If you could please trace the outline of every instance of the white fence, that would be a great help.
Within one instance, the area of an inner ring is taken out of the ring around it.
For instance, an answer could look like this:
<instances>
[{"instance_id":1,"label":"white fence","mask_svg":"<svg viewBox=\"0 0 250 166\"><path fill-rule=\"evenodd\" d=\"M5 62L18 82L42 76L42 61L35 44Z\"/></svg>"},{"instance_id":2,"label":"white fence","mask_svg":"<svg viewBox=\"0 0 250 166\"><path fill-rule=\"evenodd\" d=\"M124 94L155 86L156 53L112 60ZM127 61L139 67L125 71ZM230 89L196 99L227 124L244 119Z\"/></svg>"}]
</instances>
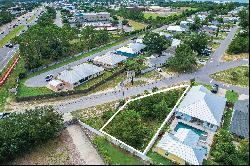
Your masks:
<instances>
[{"instance_id":1,"label":"white fence","mask_svg":"<svg viewBox=\"0 0 250 166\"><path fill-rule=\"evenodd\" d=\"M179 104L182 99L189 89L190 87L190 85L185 85L183 86L187 88L186 89L179 99L178 100L174 107L168 115L167 117L158 129L157 131L147 146L144 151L143 154L146 155L147 153L151 148L155 142L158 137L159 134L162 129L173 115L176 108Z\"/></svg>"},{"instance_id":2,"label":"white fence","mask_svg":"<svg viewBox=\"0 0 250 166\"><path fill-rule=\"evenodd\" d=\"M81 126L81 127L85 128L94 133L100 136L104 136L102 132L99 131L84 123L79 120L78 121Z\"/></svg>"},{"instance_id":3,"label":"white fence","mask_svg":"<svg viewBox=\"0 0 250 166\"><path fill-rule=\"evenodd\" d=\"M100 131L108 140L124 149L137 156L146 161L150 161L150 158L146 156L147 153L153 145L159 134L159 133L164 126L171 117L173 115L174 111L179 103L182 99L188 90L190 86L191 85L184 84L186 85L181 85L158 91L153 93L138 97L134 99L131 99L126 102L104 125L100 130ZM145 149L144 152L141 152L134 148L121 141L110 135L104 131L103 130L113 119L117 114L125 108L127 104L133 101L153 95L158 93L165 92L171 90L179 88L187 88L179 99L174 107L170 113L161 125L160 127Z\"/></svg>"}]
</instances>

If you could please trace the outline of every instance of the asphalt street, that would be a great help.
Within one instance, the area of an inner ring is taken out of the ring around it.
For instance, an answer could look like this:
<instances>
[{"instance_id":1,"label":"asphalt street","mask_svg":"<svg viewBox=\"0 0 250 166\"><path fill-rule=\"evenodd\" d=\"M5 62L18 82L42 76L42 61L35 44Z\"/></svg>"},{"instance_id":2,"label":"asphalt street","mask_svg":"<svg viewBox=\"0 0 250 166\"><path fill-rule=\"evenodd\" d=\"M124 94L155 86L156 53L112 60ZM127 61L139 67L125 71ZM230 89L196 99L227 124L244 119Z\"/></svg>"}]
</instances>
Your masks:
<instances>
[{"instance_id":1,"label":"asphalt street","mask_svg":"<svg viewBox=\"0 0 250 166\"><path fill-rule=\"evenodd\" d=\"M37 23L36 22L36 21L41 13L41 12L45 10L44 7L40 7L35 9L31 12L29 12L13 20L12 22L5 25L1 27L1 32L4 31L4 33L0 35L0 40L1 40L10 32L14 29L13 26L15 24L19 26L24 25L25 25L24 29L17 35L19 35L24 32L28 29L27 25L31 26ZM19 46L20 45L15 45L13 46L15 47L11 48L4 46L1 48L0 49L0 72L3 70L13 56L16 51L18 50ZM35 18L29 23L28 24L28 20L33 16L35 16Z\"/></svg>"}]
</instances>

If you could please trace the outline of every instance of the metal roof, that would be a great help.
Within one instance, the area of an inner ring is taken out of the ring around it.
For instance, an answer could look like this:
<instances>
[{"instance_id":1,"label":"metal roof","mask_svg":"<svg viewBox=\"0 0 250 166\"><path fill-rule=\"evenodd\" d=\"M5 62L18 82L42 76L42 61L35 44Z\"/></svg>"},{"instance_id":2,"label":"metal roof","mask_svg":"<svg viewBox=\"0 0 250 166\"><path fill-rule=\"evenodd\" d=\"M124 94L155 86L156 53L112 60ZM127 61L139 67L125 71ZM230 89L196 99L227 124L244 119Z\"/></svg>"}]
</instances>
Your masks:
<instances>
[{"instance_id":1,"label":"metal roof","mask_svg":"<svg viewBox=\"0 0 250 166\"><path fill-rule=\"evenodd\" d=\"M199 135L198 135L191 130L190 129L186 129L182 128L184 129L179 129L175 135L169 134L170 133L165 133L161 140L160 139L159 143L155 146L162 149L166 151L171 154L173 154L181 158L187 162L194 165L202 165L203 159L204 159L207 152L205 148L198 146L197 145L199 137Z\"/></svg>"},{"instance_id":2,"label":"metal roof","mask_svg":"<svg viewBox=\"0 0 250 166\"><path fill-rule=\"evenodd\" d=\"M104 55L95 57L93 60L97 62L102 62L100 63L108 64L112 66L117 64L127 59L127 57L125 56L120 55L112 53L113 52L109 52Z\"/></svg>"},{"instance_id":3,"label":"metal roof","mask_svg":"<svg viewBox=\"0 0 250 166\"><path fill-rule=\"evenodd\" d=\"M180 104L176 111L183 113L192 117L194 117L217 126L220 126L221 119L223 115L224 110L226 103L226 98L213 94L204 87L200 85L201 86L196 86L192 87L183 100Z\"/></svg>"},{"instance_id":4,"label":"metal roof","mask_svg":"<svg viewBox=\"0 0 250 166\"><path fill-rule=\"evenodd\" d=\"M233 133L237 135L245 138L249 138L249 99L245 99L247 100L240 100L235 103L234 110L231 123L230 130Z\"/></svg>"},{"instance_id":5,"label":"metal roof","mask_svg":"<svg viewBox=\"0 0 250 166\"><path fill-rule=\"evenodd\" d=\"M79 65L78 65L63 71L57 76L58 79L69 83L72 84L73 84L81 80L82 79L86 78L93 75L103 71L104 69L101 67L96 66L91 64L84 63Z\"/></svg>"}]
</instances>

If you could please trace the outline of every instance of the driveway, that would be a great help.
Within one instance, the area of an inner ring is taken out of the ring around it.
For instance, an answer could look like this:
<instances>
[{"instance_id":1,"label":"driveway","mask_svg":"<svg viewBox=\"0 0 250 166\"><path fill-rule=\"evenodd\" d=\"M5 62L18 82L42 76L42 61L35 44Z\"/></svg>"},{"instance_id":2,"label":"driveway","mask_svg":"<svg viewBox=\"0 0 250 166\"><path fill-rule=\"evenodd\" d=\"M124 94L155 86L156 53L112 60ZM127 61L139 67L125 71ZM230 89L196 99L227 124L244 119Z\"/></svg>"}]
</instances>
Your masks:
<instances>
[{"instance_id":1,"label":"driveway","mask_svg":"<svg viewBox=\"0 0 250 166\"><path fill-rule=\"evenodd\" d=\"M67 130L72 139L75 146L80 155L80 158L85 161L85 165L105 165L105 164L102 159L99 155L96 149L95 149L90 141L82 130L80 126L78 125L72 125L68 127L67 126Z\"/></svg>"}]
</instances>

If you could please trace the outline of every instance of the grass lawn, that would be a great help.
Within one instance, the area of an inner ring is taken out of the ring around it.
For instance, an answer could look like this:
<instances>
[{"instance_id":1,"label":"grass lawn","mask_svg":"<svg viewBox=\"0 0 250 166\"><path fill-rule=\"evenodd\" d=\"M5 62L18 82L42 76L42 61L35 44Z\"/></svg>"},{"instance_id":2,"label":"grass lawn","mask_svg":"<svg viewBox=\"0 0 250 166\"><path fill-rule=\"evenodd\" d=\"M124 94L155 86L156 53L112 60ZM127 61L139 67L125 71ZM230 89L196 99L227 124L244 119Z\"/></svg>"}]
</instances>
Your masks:
<instances>
[{"instance_id":1,"label":"grass lawn","mask_svg":"<svg viewBox=\"0 0 250 166\"><path fill-rule=\"evenodd\" d=\"M199 82L194 82L194 85L193 86L203 85L205 87L209 90L212 90L212 86L208 84L198 83Z\"/></svg>"},{"instance_id":2,"label":"grass lawn","mask_svg":"<svg viewBox=\"0 0 250 166\"><path fill-rule=\"evenodd\" d=\"M151 12L144 12L143 15L144 13L144 18L148 19L150 16L154 19L155 18L158 16L161 16L159 14Z\"/></svg>"},{"instance_id":3,"label":"grass lawn","mask_svg":"<svg viewBox=\"0 0 250 166\"><path fill-rule=\"evenodd\" d=\"M3 112L5 106L8 102L13 100L15 96L9 92L9 89L14 88L16 85L16 79L19 75L19 73L25 72L24 66L23 68L25 62L24 61L21 57L17 65L8 78L4 85L0 87L0 112Z\"/></svg>"},{"instance_id":4,"label":"grass lawn","mask_svg":"<svg viewBox=\"0 0 250 166\"><path fill-rule=\"evenodd\" d=\"M131 26L132 26L133 29L136 30L144 29L147 25L147 24L142 23L132 20L128 20L129 22L127 23Z\"/></svg>"},{"instance_id":5,"label":"grass lawn","mask_svg":"<svg viewBox=\"0 0 250 166\"><path fill-rule=\"evenodd\" d=\"M172 109L179 98L184 91L184 88L179 88L181 89L176 89L156 94L134 101L130 102L126 107L126 108L117 114L114 118L104 129L104 131L131 146L133 146L128 140L125 140L123 136L119 134L120 130L119 133L114 126L121 125L120 123L128 124L128 119L124 119L124 120L125 121L121 122L119 120L126 111L133 110L139 114L141 121L140 123L146 128L147 134L148 135L142 135L141 138L142 143L141 145L136 147L134 146L138 150L143 151L154 135L158 128L159 128L163 121ZM125 128L126 132L130 132L130 130L132 135L134 133L133 128L132 126L128 126L128 130L126 129ZM157 114L151 113L149 112L154 112L156 106L158 110L161 110L161 112ZM165 103L168 105L163 105L160 103ZM153 119L152 116L156 116Z\"/></svg>"},{"instance_id":6,"label":"grass lawn","mask_svg":"<svg viewBox=\"0 0 250 166\"><path fill-rule=\"evenodd\" d=\"M238 101L238 97L239 97L238 93L237 93L233 91L228 90L226 93L225 97L226 97L228 102L236 103L234 102Z\"/></svg>"},{"instance_id":7,"label":"grass lawn","mask_svg":"<svg viewBox=\"0 0 250 166\"><path fill-rule=\"evenodd\" d=\"M96 145L99 152L105 160L106 164L111 165L145 165L145 163L137 158L131 154L123 150L107 141L105 138L101 137L96 137L93 142Z\"/></svg>"},{"instance_id":8,"label":"grass lawn","mask_svg":"<svg viewBox=\"0 0 250 166\"><path fill-rule=\"evenodd\" d=\"M212 38L214 39L217 40L224 40L227 36L227 32L219 32L217 38L216 36Z\"/></svg>"},{"instance_id":9,"label":"grass lawn","mask_svg":"<svg viewBox=\"0 0 250 166\"><path fill-rule=\"evenodd\" d=\"M162 156L155 152L149 151L147 154L147 156L151 158L152 160L154 165L177 165L174 163L170 160Z\"/></svg>"},{"instance_id":10,"label":"grass lawn","mask_svg":"<svg viewBox=\"0 0 250 166\"><path fill-rule=\"evenodd\" d=\"M216 73L211 75L212 78L218 81L226 83L233 85L235 85L245 87L249 87L249 67L247 66L242 66L238 67L230 69Z\"/></svg>"},{"instance_id":11,"label":"grass lawn","mask_svg":"<svg viewBox=\"0 0 250 166\"><path fill-rule=\"evenodd\" d=\"M96 129L101 129L101 128L107 121L116 111L115 107L118 102L119 101L112 101L114 102L106 103L104 104L91 107L80 110L75 111L71 113L73 117L74 117L81 120L83 122L92 127Z\"/></svg>"},{"instance_id":12,"label":"grass lawn","mask_svg":"<svg viewBox=\"0 0 250 166\"><path fill-rule=\"evenodd\" d=\"M27 24L31 23L36 17L34 14L28 21L27 19Z\"/></svg>"},{"instance_id":13,"label":"grass lawn","mask_svg":"<svg viewBox=\"0 0 250 166\"><path fill-rule=\"evenodd\" d=\"M51 90L46 87L29 87L25 86L24 82L26 81L22 80L20 82L17 96L20 97L35 96L47 94L57 93Z\"/></svg>"},{"instance_id":14,"label":"grass lawn","mask_svg":"<svg viewBox=\"0 0 250 166\"><path fill-rule=\"evenodd\" d=\"M146 78L156 80L160 80L164 78L161 74L158 74L160 73L154 70L149 72L139 75L141 76L138 77L142 78Z\"/></svg>"},{"instance_id":15,"label":"grass lawn","mask_svg":"<svg viewBox=\"0 0 250 166\"><path fill-rule=\"evenodd\" d=\"M249 53L244 53L229 55L231 54L224 53L223 58L222 56L222 61L232 61L242 59L249 59Z\"/></svg>"},{"instance_id":16,"label":"grass lawn","mask_svg":"<svg viewBox=\"0 0 250 166\"><path fill-rule=\"evenodd\" d=\"M134 81L134 82L133 86L131 82L130 82L125 85L126 88L129 88L135 86L146 84L147 82L143 80L138 80Z\"/></svg>"},{"instance_id":17,"label":"grass lawn","mask_svg":"<svg viewBox=\"0 0 250 166\"><path fill-rule=\"evenodd\" d=\"M220 43L218 42L214 42L213 40L212 44L211 48L212 46L212 51L215 51L220 45Z\"/></svg>"},{"instance_id":18,"label":"grass lawn","mask_svg":"<svg viewBox=\"0 0 250 166\"><path fill-rule=\"evenodd\" d=\"M6 44L12 39L17 36L17 35L24 27L24 25L21 25L15 28L11 31L1 40L0 41L0 48L4 46Z\"/></svg>"}]
</instances>

